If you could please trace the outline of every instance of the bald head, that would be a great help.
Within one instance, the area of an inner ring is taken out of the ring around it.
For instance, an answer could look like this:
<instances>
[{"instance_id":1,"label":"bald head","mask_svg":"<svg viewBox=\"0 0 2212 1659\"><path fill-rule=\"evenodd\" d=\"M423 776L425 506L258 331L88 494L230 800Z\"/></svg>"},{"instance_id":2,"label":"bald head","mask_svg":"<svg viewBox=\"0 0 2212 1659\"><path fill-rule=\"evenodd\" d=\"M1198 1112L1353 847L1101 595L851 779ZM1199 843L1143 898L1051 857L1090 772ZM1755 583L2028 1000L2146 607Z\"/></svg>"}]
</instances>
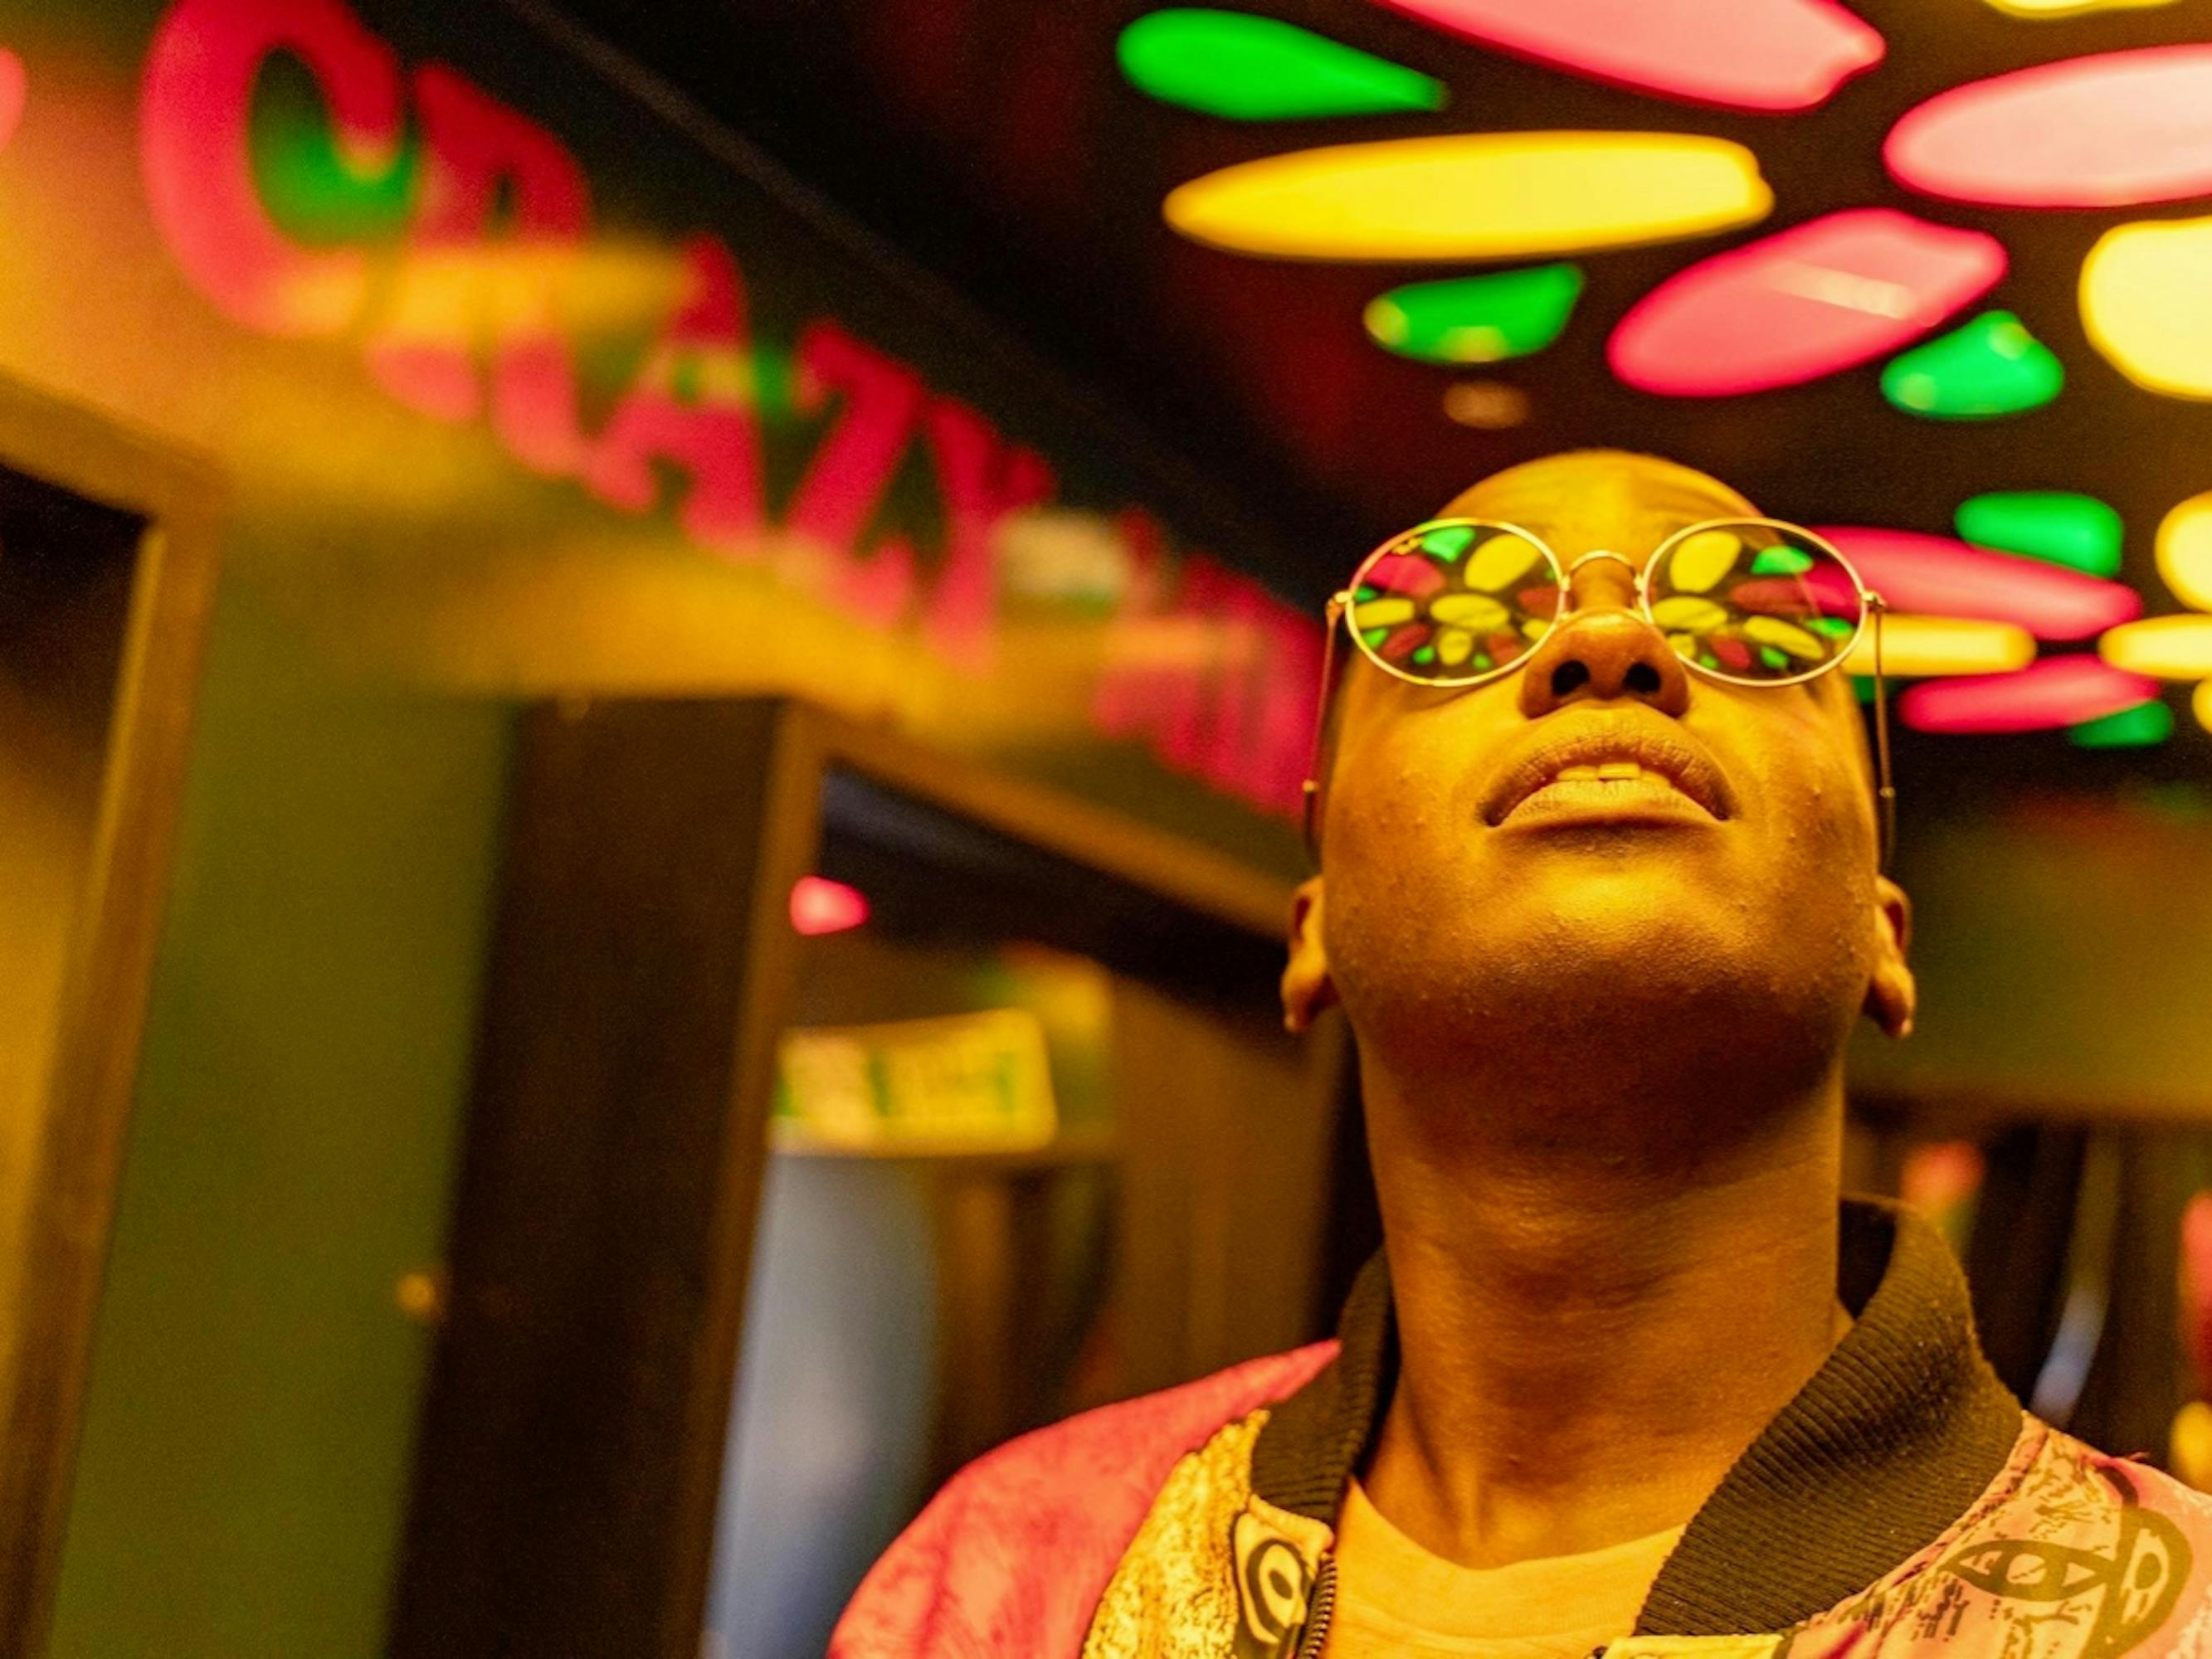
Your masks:
<instances>
[{"instance_id":1,"label":"bald head","mask_svg":"<svg viewBox=\"0 0 2212 1659\"><path fill-rule=\"evenodd\" d=\"M1438 516L1498 520L1536 529L1563 552L1583 544L1625 550L1653 547L1675 529L1711 518L1758 517L1757 508L1740 493L1711 476L1665 459L1625 451L1593 448L1540 458L1494 473L1458 494Z\"/></svg>"}]
</instances>

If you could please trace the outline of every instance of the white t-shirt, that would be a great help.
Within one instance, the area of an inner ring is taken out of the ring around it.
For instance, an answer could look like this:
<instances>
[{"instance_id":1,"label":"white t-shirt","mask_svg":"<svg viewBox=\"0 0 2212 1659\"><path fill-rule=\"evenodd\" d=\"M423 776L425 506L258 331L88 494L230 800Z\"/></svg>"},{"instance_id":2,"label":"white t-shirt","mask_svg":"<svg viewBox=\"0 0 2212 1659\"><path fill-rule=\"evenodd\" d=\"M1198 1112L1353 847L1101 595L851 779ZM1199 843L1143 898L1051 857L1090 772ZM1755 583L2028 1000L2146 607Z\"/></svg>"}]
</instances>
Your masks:
<instances>
[{"instance_id":1,"label":"white t-shirt","mask_svg":"<svg viewBox=\"0 0 2212 1659\"><path fill-rule=\"evenodd\" d=\"M1323 1659L1585 1659L1595 1649L1631 1634L1650 1589L1684 1529L1678 1528L1594 1552L1483 1569L1465 1567L1428 1553L1380 1515L1356 1480L1351 1486L1336 1527L1337 1598Z\"/></svg>"}]
</instances>

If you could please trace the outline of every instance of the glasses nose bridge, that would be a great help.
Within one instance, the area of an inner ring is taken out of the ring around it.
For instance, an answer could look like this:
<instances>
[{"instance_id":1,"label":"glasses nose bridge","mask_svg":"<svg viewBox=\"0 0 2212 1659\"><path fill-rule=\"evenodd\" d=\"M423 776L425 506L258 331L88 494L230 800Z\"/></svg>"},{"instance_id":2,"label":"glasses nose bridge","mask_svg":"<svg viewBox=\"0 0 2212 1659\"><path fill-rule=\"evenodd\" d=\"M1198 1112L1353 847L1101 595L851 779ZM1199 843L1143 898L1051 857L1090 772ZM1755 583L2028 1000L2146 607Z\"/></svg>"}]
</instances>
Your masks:
<instances>
[{"instance_id":1,"label":"glasses nose bridge","mask_svg":"<svg viewBox=\"0 0 2212 1659\"><path fill-rule=\"evenodd\" d=\"M1612 550L1601 548L1588 550L1572 559L1566 566L1566 574L1570 580L1581 568L1593 562L1607 561L1617 562L1631 572L1632 575L1640 574L1640 568L1625 555Z\"/></svg>"},{"instance_id":2,"label":"glasses nose bridge","mask_svg":"<svg viewBox=\"0 0 2212 1659\"><path fill-rule=\"evenodd\" d=\"M1625 590L1619 601L1619 609L1638 611L1644 587L1644 567L1624 554L1610 549L1600 548L1586 550L1564 564L1561 576L1565 603L1563 616L1570 616L1589 609L1585 595L1586 584L1578 579L1588 566L1610 564L1620 566Z\"/></svg>"}]
</instances>

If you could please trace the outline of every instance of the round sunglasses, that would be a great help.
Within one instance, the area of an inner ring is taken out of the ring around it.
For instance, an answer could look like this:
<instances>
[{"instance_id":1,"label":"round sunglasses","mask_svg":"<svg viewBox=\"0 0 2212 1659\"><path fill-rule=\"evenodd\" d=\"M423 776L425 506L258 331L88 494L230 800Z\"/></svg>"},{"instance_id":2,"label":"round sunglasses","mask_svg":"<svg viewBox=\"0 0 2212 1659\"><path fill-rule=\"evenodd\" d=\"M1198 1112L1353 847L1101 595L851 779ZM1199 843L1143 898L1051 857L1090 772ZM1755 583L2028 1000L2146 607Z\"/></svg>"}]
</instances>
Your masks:
<instances>
[{"instance_id":1,"label":"round sunglasses","mask_svg":"<svg viewBox=\"0 0 2212 1659\"><path fill-rule=\"evenodd\" d=\"M1779 520L1750 518L1700 521L1671 533L1640 568L1618 551L1590 550L1567 564L1535 533L1511 523L1474 519L1433 520L1393 536L1363 559L1346 588L1331 598L1321 700L1324 714L1332 688L1337 624L1345 622L1359 652L1383 672L1405 682L1443 689L1476 686L1514 672L1568 611L1573 573L1592 561L1614 560L1635 574L1637 610L1692 672L1718 682L1771 689L1805 683L1844 665L1871 628L1882 864L1886 869L1895 823L1880 642L1883 600L1863 583L1843 552L1811 531ZM1308 841L1311 845L1321 732L1316 720L1316 760L1305 785Z\"/></svg>"}]
</instances>

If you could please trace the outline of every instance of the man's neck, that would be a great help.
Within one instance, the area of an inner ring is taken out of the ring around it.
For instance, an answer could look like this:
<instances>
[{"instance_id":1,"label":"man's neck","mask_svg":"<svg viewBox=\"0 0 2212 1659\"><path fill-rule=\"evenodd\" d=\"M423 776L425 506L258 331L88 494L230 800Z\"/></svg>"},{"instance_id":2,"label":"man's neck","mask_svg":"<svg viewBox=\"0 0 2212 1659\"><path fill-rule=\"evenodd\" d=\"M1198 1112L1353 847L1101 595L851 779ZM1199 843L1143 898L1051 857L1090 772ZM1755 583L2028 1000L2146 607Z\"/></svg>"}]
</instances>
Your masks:
<instances>
[{"instance_id":1,"label":"man's neck","mask_svg":"<svg viewBox=\"0 0 2212 1659\"><path fill-rule=\"evenodd\" d=\"M1370 1109L1401 1355L1398 1381L1365 1480L1371 1498L1389 1518L1431 1553L1474 1566L1584 1552L1684 1524L1741 1453L1820 1366L1849 1322L1835 1300L1840 1092L1832 1087L1766 1120L1762 1133L1685 1155L1678 1139L1663 1159L1452 1139L1443 1147L1414 1133L1370 1085Z\"/></svg>"}]
</instances>

